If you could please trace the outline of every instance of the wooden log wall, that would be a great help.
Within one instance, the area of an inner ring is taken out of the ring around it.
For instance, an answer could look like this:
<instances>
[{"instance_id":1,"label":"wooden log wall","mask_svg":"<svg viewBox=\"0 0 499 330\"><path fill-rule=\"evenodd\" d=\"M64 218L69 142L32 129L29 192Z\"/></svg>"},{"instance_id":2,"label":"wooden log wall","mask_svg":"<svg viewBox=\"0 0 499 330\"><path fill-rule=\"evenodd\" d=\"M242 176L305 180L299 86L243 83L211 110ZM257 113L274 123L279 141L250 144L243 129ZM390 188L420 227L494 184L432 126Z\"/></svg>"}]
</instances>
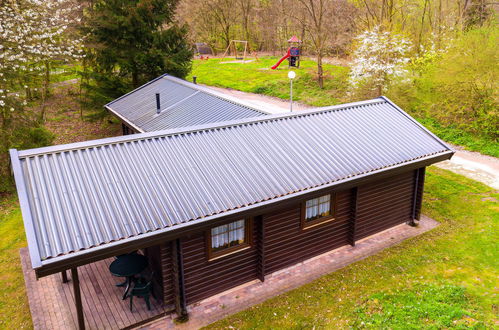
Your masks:
<instances>
[{"instance_id":1,"label":"wooden log wall","mask_svg":"<svg viewBox=\"0 0 499 330\"><path fill-rule=\"evenodd\" d=\"M255 245L256 241L256 226L252 225L252 235L253 239L252 246L244 250L209 261L207 255L207 248L206 233L203 232L184 239L183 249L184 261L185 283L187 304L190 304L257 278L257 250Z\"/></svg>"},{"instance_id":2,"label":"wooden log wall","mask_svg":"<svg viewBox=\"0 0 499 330\"><path fill-rule=\"evenodd\" d=\"M174 294L174 279L173 266L171 242L168 242L160 245L162 270L163 292L163 299L166 310L173 310L174 308L175 297Z\"/></svg>"},{"instance_id":3,"label":"wooden log wall","mask_svg":"<svg viewBox=\"0 0 499 330\"><path fill-rule=\"evenodd\" d=\"M407 222L412 220L412 210L414 183L415 176L413 170L396 176L364 185L359 187L359 194L356 230L356 240L361 239L399 224Z\"/></svg>"},{"instance_id":4,"label":"wooden log wall","mask_svg":"<svg viewBox=\"0 0 499 330\"><path fill-rule=\"evenodd\" d=\"M283 209L279 211L264 215L264 219L266 239L264 243L265 247L265 273L269 274L276 271L312 257L347 244L349 244L348 238L351 227L350 219L351 211L351 190L343 191L337 193L337 204L336 219L330 222L318 225L314 227L302 230L300 222L301 207L300 203L291 209Z\"/></svg>"},{"instance_id":5,"label":"wooden log wall","mask_svg":"<svg viewBox=\"0 0 499 330\"><path fill-rule=\"evenodd\" d=\"M415 209L418 218L420 213L425 170L423 168L349 189L337 192L336 218L332 221L321 224L311 228L302 229L300 224L301 202L291 208L286 208L270 213L254 217L251 228L252 232L251 246L247 249L212 260L208 260L206 232L201 232L182 238L183 280L187 305L191 304L234 287L256 279L264 280L264 276L315 256L348 244L354 245L355 241L402 223L411 221ZM161 257L165 304L173 304L175 300L174 273L179 271L172 259L172 245L169 241L161 246Z\"/></svg>"}]
</instances>

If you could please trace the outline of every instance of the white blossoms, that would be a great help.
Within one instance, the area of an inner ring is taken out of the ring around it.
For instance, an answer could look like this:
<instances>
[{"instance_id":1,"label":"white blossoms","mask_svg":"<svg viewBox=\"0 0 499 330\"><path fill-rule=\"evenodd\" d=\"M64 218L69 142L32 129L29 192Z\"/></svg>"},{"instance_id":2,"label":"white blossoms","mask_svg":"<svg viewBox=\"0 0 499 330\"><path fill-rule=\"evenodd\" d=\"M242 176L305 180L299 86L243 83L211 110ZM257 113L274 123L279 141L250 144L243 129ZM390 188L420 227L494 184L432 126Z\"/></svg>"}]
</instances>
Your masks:
<instances>
[{"instance_id":1,"label":"white blossoms","mask_svg":"<svg viewBox=\"0 0 499 330\"><path fill-rule=\"evenodd\" d=\"M83 58L82 40L74 37L68 33L70 17L77 10L81 9L70 0L4 0L0 8L0 78L0 98L5 99L1 101L0 106L6 109L5 104L25 104L23 95L7 93L4 92L8 80L13 81L17 80L20 86L29 87L24 84L27 78L36 81L47 69L46 63L56 60L67 60ZM10 103L9 99L17 101Z\"/></svg>"},{"instance_id":2,"label":"white blossoms","mask_svg":"<svg viewBox=\"0 0 499 330\"><path fill-rule=\"evenodd\" d=\"M388 31L382 32L380 27L376 27L371 31L366 31L357 37L358 45L354 53L354 59L351 68L350 77L350 81L353 86L357 86L358 84L369 80L373 81L377 85L383 85L388 77L392 76L404 76L407 72L405 65L410 61L409 54L412 47L411 42L407 39L399 35L395 35Z\"/></svg>"}]
</instances>

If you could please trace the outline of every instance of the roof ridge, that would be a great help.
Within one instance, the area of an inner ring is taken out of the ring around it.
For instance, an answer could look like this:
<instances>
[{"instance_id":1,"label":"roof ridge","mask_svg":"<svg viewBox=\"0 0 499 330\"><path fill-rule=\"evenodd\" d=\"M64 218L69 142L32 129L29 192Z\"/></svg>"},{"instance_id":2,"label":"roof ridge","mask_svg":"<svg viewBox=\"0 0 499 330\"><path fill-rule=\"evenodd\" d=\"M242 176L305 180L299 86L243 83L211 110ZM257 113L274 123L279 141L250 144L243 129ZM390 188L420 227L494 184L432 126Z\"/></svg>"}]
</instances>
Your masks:
<instances>
[{"instance_id":1,"label":"roof ridge","mask_svg":"<svg viewBox=\"0 0 499 330\"><path fill-rule=\"evenodd\" d=\"M105 107L109 107L109 105L110 105L139 90L155 82L168 75L169 74L165 73L140 86L119 97L108 103L103 106Z\"/></svg>"},{"instance_id":2,"label":"roof ridge","mask_svg":"<svg viewBox=\"0 0 499 330\"><path fill-rule=\"evenodd\" d=\"M83 149L130 142L192 133L211 130L248 125L263 122L270 122L288 118L297 118L322 113L344 110L377 103L389 103L379 97L374 99L343 104L320 108L315 108L293 112L276 114L259 117L246 118L214 123L150 132L91 140L80 142L38 148L19 151L19 157L29 157L42 154L46 154L62 152L79 149Z\"/></svg>"}]
</instances>

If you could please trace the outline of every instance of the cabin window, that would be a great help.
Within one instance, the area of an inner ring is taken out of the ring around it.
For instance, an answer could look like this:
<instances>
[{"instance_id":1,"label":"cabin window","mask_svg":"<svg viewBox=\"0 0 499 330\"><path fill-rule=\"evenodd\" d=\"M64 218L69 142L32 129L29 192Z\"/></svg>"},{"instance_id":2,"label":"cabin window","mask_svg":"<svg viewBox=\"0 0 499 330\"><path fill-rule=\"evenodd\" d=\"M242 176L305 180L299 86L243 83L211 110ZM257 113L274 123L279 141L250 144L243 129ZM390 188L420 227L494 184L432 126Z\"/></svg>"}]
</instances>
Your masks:
<instances>
[{"instance_id":1,"label":"cabin window","mask_svg":"<svg viewBox=\"0 0 499 330\"><path fill-rule=\"evenodd\" d=\"M230 223L215 227L210 229L208 237L208 251L209 259L211 259L230 253L240 250L249 246L249 220L245 219L241 219Z\"/></svg>"},{"instance_id":2,"label":"cabin window","mask_svg":"<svg viewBox=\"0 0 499 330\"><path fill-rule=\"evenodd\" d=\"M307 228L324 222L329 221L334 219L335 207L335 194L327 194L310 199L306 201L302 204L302 213L301 220L302 228Z\"/></svg>"}]
</instances>

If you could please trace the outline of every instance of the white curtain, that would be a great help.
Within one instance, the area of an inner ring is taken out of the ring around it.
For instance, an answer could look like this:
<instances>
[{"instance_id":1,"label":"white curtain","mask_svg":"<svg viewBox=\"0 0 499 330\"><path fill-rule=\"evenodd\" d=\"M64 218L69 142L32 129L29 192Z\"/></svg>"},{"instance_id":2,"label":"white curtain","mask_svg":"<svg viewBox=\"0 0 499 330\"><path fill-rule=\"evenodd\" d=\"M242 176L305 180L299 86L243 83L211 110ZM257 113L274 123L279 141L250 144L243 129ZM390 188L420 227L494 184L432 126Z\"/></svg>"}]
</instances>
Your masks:
<instances>
[{"instance_id":1,"label":"white curtain","mask_svg":"<svg viewBox=\"0 0 499 330\"><path fill-rule=\"evenodd\" d=\"M319 199L319 214L322 216L328 216L330 212L330 195L324 195L326 196L321 196Z\"/></svg>"},{"instance_id":2,"label":"white curtain","mask_svg":"<svg viewBox=\"0 0 499 330\"><path fill-rule=\"evenodd\" d=\"M321 216L326 216L330 214L330 194L323 196L306 201L306 205L305 218L306 220L310 219L314 219Z\"/></svg>"},{"instance_id":3,"label":"white curtain","mask_svg":"<svg viewBox=\"0 0 499 330\"><path fill-rule=\"evenodd\" d=\"M245 220L239 220L228 224L216 227L211 229L212 241L212 248L220 248L226 246L230 246L239 244L244 242L245 232Z\"/></svg>"},{"instance_id":4,"label":"white curtain","mask_svg":"<svg viewBox=\"0 0 499 330\"><path fill-rule=\"evenodd\" d=\"M314 218L317 216L318 212L318 200L316 197L315 199L309 200L306 203L306 219Z\"/></svg>"}]
</instances>

